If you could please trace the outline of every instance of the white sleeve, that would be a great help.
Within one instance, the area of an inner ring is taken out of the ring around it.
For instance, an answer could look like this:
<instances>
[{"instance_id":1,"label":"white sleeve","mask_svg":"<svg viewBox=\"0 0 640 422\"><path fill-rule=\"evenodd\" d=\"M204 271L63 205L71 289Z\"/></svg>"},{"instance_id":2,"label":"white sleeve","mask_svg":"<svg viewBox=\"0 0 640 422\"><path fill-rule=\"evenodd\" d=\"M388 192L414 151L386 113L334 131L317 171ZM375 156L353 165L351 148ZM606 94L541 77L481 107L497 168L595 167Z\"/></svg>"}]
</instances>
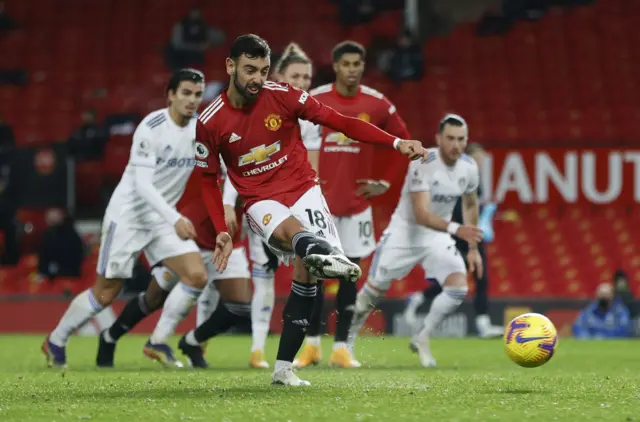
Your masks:
<instances>
[{"instance_id":1,"label":"white sleeve","mask_svg":"<svg viewBox=\"0 0 640 422\"><path fill-rule=\"evenodd\" d=\"M133 139L133 143L130 156L130 163L134 172L134 184L136 192L164 218L173 227L182 216L176 209L169 205L157 190L153 184L153 177L155 172L156 162L156 158L155 143L153 142L138 129L134 134Z\"/></svg>"},{"instance_id":2,"label":"white sleeve","mask_svg":"<svg viewBox=\"0 0 640 422\"><path fill-rule=\"evenodd\" d=\"M308 151L315 151L320 150L322 140L321 135L322 131L322 127L309 121L300 120L301 134L304 146L306 147Z\"/></svg>"},{"instance_id":3,"label":"white sleeve","mask_svg":"<svg viewBox=\"0 0 640 422\"><path fill-rule=\"evenodd\" d=\"M420 192L429 192L429 186L426 165L420 162L420 160L416 160L411 162L408 169L406 178L406 182L408 189L409 193Z\"/></svg>"},{"instance_id":4,"label":"white sleeve","mask_svg":"<svg viewBox=\"0 0 640 422\"><path fill-rule=\"evenodd\" d=\"M479 169L476 163L475 162L470 166L469 179L465 190L465 194L470 194L477 191L480 182Z\"/></svg>"},{"instance_id":5,"label":"white sleeve","mask_svg":"<svg viewBox=\"0 0 640 422\"><path fill-rule=\"evenodd\" d=\"M235 207L238 197L238 193L237 191L230 181L230 179L227 174L227 177L225 177L223 189L223 205L229 205Z\"/></svg>"}]
</instances>

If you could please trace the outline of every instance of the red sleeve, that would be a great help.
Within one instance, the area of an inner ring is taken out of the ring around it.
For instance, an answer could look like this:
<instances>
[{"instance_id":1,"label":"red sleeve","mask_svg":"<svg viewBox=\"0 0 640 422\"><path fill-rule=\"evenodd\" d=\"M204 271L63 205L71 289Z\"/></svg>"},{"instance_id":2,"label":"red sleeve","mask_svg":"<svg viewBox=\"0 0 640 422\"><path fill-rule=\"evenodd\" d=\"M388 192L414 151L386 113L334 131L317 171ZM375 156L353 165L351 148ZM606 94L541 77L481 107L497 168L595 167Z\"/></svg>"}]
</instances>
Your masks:
<instances>
[{"instance_id":1,"label":"red sleeve","mask_svg":"<svg viewBox=\"0 0 640 422\"><path fill-rule=\"evenodd\" d=\"M201 184L202 196L210 218L215 228L217 233L228 232L224 216L224 210L221 190L218 181L218 176L220 173L220 163L219 154L216 141L207 128L198 120L196 130L196 171L201 174Z\"/></svg>"},{"instance_id":2,"label":"red sleeve","mask_svg":"<svg viewBox=\"0 0 640 422\"><path fill-rule=\"evenodd\" d=\"M384 98L382 101L385 108L384 113L388 114L388 118L380 128L391 134L396 136L401 139L412 139L411 135L408 130L406 124L397 111L395 106L388 99ZM393 181L397 173L397 166L389 165L384 167L385 170L381 179L390 183Z\"/></svg>"},{"instance_id":3,"label":"red sleeve","mask_svg":"<svg viewBox=\"0 0 640 422\"><path fill-rule=\"evenodd\" d=\"M299 118L328 127L343 134L352 139L365 143L387 146L393 148L396 137L395 137L371 124L360 119L348 117L321 103L306 92L290 87L291 102L295 101L294 106L295 113Z\"/></svg>"}]
</instances>

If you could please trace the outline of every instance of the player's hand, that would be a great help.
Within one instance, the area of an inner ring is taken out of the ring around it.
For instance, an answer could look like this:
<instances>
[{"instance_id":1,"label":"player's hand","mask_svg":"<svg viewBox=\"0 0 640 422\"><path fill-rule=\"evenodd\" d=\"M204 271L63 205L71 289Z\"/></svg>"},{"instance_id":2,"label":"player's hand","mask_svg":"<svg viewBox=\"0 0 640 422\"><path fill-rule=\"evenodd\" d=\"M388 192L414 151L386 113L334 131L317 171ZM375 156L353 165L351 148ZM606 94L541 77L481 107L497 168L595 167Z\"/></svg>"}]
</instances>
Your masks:
<instances>
[{"instance_id":1,"label":"player's hand","mask_svg":"<svg viewBox=\"0 0 640 422\"><path fill-rule=\"evenodd\" d=\"M479 228L475 226L469 225L461 225L456 232L455 236L469 243L470 247L477 245L483 238L483 231Z\"/></svg>"},{"instance_id":2,"label":"player's hand","mask_svg":"<svg viewBox=\"0 0 640 422\"><path fill-rule=\"evenodd\" d=\"M230 234L226 232L222 232L217 235L216 240L216 246L213 252L212 261L216 265L216 269L220 272L224 271L227 266L229 258L233 250L233 245L232 238Z\"/></svg>"},{"instance_id":3,"label":"player's hand","mask_svg":"<svg viewBox=\"0 0 640 422\"><path fill-rule=\"evenodd\" d=\"M397 150L407 157L411 160L416 160L420 158L426 159L427 155L427 150L423 147L421 142L416 140L400 140L397 145Z\"/></svg>"},{"instance_id":4,"label":"player's hand","mask_svg":"<svg viewBox=\"0 0 640 422\"><path fill-rule=\"evenodd\" d=\"M388 184L378 180L366 179L360 179L356 181L359 186L356 192L357 194L365 197L365 199L369 199L375 196L382 195L388 190L389 186Z\"/></svg>"},{"instance_id":5,"label":"player's hand","mask_svg":"<svg viewBox=\"0 0 640 422\"><path fill-rule=\"evenodd\" d=\"M229 233L232 238L236 235L239 225L238 227L237 215L233 206L229 205L224 205L224 212L225 222L229 230Z\"/></svg>"},{"instance_id":6,"label":"player's hand","mask_svg":"<svg viewBox=\"0 0 640 422\"><path fill-rule=\"evenodd\" d=\"M184 240L191 239L196 239L196 232L194 227L191 221L183 217L178 220L178 221L175 225L175 230L179 237Z\"/></svg>"},{"instance_id":7,"label":"player's hand","mask_svg":"<svg viewBox=\"0 0 640 422\"><path fill-rule=\"evenodd\" d=\"M483 274L483 264L482 259L477 247L470 247L469 251L467 255L467 261L469 268L470 273L476 273L476 278L481 278Z\"/></svg>"}]
</instances>

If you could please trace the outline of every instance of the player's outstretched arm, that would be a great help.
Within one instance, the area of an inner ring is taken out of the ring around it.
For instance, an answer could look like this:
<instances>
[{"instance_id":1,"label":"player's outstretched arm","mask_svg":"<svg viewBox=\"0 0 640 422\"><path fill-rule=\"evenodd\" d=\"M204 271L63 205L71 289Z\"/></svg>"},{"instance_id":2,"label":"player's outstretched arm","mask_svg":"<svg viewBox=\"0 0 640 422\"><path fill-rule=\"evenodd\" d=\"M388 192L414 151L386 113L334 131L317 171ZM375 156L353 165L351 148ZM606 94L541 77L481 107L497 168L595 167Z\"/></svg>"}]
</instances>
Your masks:
<instances>
[{"instance_id":1,"label":"player's outstretched arm","mask_svg":"<svg viewBox=\"0 0 640 422\"><path fill-rule=\"evenodd\" d=\"M341 132L350 138L365 143L387 146L395 149L407 156L412 160L422 158L426 159L427 152L422 146L421 142L413 140L405 140L398 138L375 126L369 123L359 119L346 116L329 107L324 105L314 98L310 96L304 91L294 90L296 96L298 111L298 117L330 128L336 131Z\"/></svg>"}]
</instances>

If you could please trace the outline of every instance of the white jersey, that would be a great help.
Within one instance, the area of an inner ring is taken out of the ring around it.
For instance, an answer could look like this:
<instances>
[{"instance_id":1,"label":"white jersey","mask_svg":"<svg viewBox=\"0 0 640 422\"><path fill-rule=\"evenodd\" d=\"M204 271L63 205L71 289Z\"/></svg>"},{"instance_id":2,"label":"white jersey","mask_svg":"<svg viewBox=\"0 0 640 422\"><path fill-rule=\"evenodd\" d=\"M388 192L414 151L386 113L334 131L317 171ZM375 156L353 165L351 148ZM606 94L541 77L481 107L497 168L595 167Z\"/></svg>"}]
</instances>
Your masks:
<instances>
[{"instance_id":1,"label":"white jersey","mask_svg":"<svg viewBox=\"0 0 640 422\"><path fill-rule=\"evenodd\" d=\"M152 112L144 118L135 131L128 164L122 177L109 202L105 216L114 221L123 223L132 228L152 228L166 221L166 217L162 215L146 200L141 196L136 188L136 168L153 168L152 186L173 210L184 192L186 184L195 166L195 146L196 120L194 117L185 128L174 123L166 108Z\"/></svg>"},{"instance_id":2,"label":"white jersey","mask_svg":"<svg viewBox=\"0 0 640 422\"><path fill-rule=\"evenodd\" d=\"M322 129L321 126L305 120L299 119L299 123L301 130L301 135L303 142L304 146L310 151L318 151L321 147L322 142L321 133Z\"/></svg>"},{"instance_id":3,"label":"white jersey","mask_svg":"<svg viewBox=\"0 0 640 422\"><path fill-rule=\"evenodd\" d=\"M429 211L447 221L451 220L456 203L463 194L472 193L477 190L479 183L479 171L476 163L470 156L463 154L451 168L442 161L438 148L430 148L424 164L421 160L412 161L409 166L399 202L392 217L392 222L396 221L416 225L414 229L421 233L432 233L436 231L417 224L412 205L411 193L420 192L430 192L430 202Z\"/></svg>"}]
</instances>

